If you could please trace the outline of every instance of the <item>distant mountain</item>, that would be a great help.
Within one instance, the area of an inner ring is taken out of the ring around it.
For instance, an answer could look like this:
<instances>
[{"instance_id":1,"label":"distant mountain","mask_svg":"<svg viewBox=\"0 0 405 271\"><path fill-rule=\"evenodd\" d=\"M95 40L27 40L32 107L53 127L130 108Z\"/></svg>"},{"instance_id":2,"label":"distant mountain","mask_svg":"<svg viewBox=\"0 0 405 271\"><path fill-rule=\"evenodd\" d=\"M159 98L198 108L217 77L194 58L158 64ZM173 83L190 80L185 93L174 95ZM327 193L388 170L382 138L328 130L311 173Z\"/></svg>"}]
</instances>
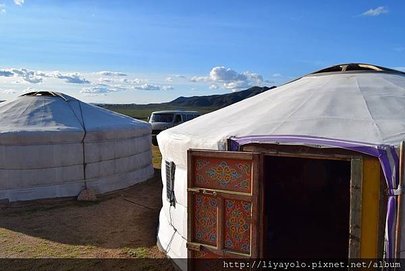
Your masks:
<instances>
[{"instance_id":1,"label":"distant mountain","mask_svg":"<svg viewBox=\"0 0 405 271\"><path fill-rule=\"evenodd\" d=\"M188 97L180 97L170 102L165 103L143 104L96 104L99 106L142 120L147 120L152 111L169 110L192 110L198 111L202 114L208 113L221 108L266 91L276 87L253 87L242 91L219 95L200 96Z\"/></svg>"},{"instance_id":2,"label":"distant mountain","mask_svg":"<svg viewBox=\"0 0 405 271\"><path fill-rule=\"evenodd\" d=\"M177 106L181 106L210 107L224 107L261 93L273 88L276 86L268 87L258 87L256 86L242 91L225 94L219 95L184 97L180 97L166 104Z\"/></svg>"}]
</instances>

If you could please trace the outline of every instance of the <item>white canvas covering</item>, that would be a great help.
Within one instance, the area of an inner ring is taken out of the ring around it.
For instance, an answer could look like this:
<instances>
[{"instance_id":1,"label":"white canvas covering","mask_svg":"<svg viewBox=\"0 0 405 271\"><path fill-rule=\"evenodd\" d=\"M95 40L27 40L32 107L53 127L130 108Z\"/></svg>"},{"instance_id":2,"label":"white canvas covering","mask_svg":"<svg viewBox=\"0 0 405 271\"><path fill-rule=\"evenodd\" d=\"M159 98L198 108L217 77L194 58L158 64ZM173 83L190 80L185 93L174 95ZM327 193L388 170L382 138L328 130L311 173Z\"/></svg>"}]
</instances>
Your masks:
<instances>
[{"instance_id":1,"label":"white canvas covering","mask_svg":"<svg viewBox=\"0 0 405 271\"><path fill-rule=\"evenodd\" d=\"M149 178L153 175L153 168L151 162L151 129L149 124L99 107L84 103L67 95L48 93L40 93L41 95L20 96L14 100L8 101L0 104L0 199L7 199L13 201L72 196L76 196L86 186L93 189L98 193L102 193L126 187Z\"/></svg>"},{"instance_id":2,"label":"white canvas covering","mask_svg":"<svg viewBox=\"0 0 405 271\"><path fill-rule=\"evenodd\" d=\"M176 207L170 207L164 190L162 195L163 199L158 237L161 245L167 252L169 256L174 258L187 256L185 241L187 234L186 222L187 206L186 194L187 180L187 150L191 148L202 149L225 150L227 139L233 136L288 135L310 136L377 144L385 144L398 146L399 142L405 139L405 74L400 72L384 71L377 68L372 71L360 71L311 74L274 89L205 115L163 132L158 135L158 142L162 155L163 161L172 161L176 164L175 183L174 191L176 200ZM165 187L165 170L162 166L162 179Z\"/></svg>"}]
</instances>

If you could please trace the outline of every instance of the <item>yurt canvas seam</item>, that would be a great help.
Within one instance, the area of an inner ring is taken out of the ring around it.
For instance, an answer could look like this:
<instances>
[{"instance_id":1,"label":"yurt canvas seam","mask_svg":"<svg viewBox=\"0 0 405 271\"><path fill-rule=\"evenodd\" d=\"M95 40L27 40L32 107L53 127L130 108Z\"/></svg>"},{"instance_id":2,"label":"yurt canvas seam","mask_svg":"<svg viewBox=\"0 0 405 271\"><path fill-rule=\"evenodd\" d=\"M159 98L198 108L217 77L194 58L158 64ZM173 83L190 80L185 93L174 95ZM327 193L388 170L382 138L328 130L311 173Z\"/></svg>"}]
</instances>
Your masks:
<instances>
[{"instance_id":1,"label":"yurt canvas seam","mask_svg":"<svg viewBox=\"0 0 405 271\"><path fill-rule=\"evenodd\" d=\"M61 168L75 166L80 166L84 164L82 163L78 163L80 164L75 164L59 165L55 166L39 167L32 167L25 169L17 168L13 168L7 167L9 168L0 167L0 170L22 170L20 171L29 170L42 169L49 168L47 169L57 168ZM139 153L126 156L115 157L113 158L108 159L96 160L86 163L86 165L90 165L99 163L100 162L106 162L111 161L128 158L132 157L141 156L148 153L147 149L146 151L140 152Z\"/></svg>"},{"instance_id":2,"label":"yurt canvas seam","mask_svg":"<svg viewBox=\"0 0 405 271\"><path fill-rule=\"evenodd\" d=\"M65 100L75 116L78 120L84 132L81 142L82 146L83 172L83 179L85 188L87 189L87 185L86 178L87 180L86 173L86 168L87 164L86 161L85 144L84 140L85 140L87 133L87 131L85 125L82 109L81 102L77 100L79 106L81 118L81 121L77 116L69 102L72 100Z\"/></svg>"}]
</instances>

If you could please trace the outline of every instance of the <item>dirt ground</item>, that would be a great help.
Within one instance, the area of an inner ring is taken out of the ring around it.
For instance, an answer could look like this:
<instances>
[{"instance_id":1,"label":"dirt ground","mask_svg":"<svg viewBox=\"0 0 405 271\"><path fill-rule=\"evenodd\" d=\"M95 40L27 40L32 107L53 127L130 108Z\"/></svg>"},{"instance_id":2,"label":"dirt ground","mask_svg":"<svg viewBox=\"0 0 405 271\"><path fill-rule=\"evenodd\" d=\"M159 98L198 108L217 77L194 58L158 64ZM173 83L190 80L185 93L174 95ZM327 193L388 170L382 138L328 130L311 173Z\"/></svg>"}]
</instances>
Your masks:
<instances>
[{"instance_id":1,"label":"dirt ground","mask_svg":"<svg viewBox=\"0 0 405 271\"><path fill-rule=\"evenodd\" d=\"M155 176L146 182L135 185L130 188L99 197L96 202L79 202L74 199L45 200L11 204L0 207L0 259L0 269L6 265L17 264L24 265L40 264L35 270L48 270L49 265L33 258L59 259L50 262L62 265L54 270L77 270L79 266L85 268L80 270L173 270L172 265L158 249L156 245L156 240L159 212L162 204L161 199L161 191L160 170L155 170ZM119 259L110 261L108 268L100 268L104 262L100 259ZM17 261L4 261L4 258L32 259Z\"/></svg>"}]
</instances>

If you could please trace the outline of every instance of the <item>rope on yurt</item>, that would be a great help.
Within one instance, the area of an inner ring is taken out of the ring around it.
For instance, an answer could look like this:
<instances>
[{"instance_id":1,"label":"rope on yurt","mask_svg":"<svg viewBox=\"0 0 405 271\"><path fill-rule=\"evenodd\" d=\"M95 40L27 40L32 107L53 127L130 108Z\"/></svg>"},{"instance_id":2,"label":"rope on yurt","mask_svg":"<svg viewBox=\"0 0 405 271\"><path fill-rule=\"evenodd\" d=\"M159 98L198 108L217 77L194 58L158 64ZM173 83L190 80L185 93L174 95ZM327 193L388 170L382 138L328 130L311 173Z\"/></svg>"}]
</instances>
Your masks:
<instances>
[{"instance_id":1,"label":"rope on yurt","mask_svg":"<svg viewBox=\"0 0 405 271\"><path fill-rule=\"evenodd\" d=\"M87 131L85 125L82 109L81 103L82 102L78 101L80 112L82 123L82 127L84 131L84 133L83 137L81 141L82 146L83 164L83 175L84 179L85 189L87 189L87 185L86 178L87 180L86 171L87 164L86 161L85 143L84 141L87 134Z\"/></svg>"},{"instance_id":2,"label":"rope on yurt","mask_svg":"<svg viewBox=\"0 0 405 271\"><path fill-rule=\"evenodd\" d=\"M80 101L75 99L70 99L72 100L65 100L67 103L72 112L79 122L84 132L84 134L81 141L82 146L82 150L83 168L83 174L85 189L87 189L87 185L86 178L87 180L86 171L86 167L87 165L85 157L86 157L85 147L85 143L84 141L86 137L87 133L87 131L85 125L83 114L81 103ZM71 101L75 101L78 103L80 111L80 119L77 115L75 111L69 102Z\"/></svg>"},{"instance_id":3,"label":"rope on yurt","mask_svg":"<svg viewBox=\"0 0 405 271\"><path fill-rule=\"evenodd\" d=\"M174 231L166 248L165 251L167 254L169 247L170 247L175 235L177 231L177 228L175 228L172 222L172 219L171 208L174 206L170 205L169 208L169 220L170 218L169 224L174 230Z\"/></svg>"},{"instance_id":4,"label":"rope on yurt","mask_svg":"<svg viewBox=\"0 0 405 271\"><path fill-rule=\"evenodd\" d=\"M175 231L173 233L171 237L169 242L168 243L167 247L165 249L165 253L169 253L168 252L173 240L174 240L174 237L177 231L177 229L173 227Z\"/></svg>"},{"instance_id":5,"label":"rope on yurt","mask_svg":"<svg viewBox=\"0 0 405 271\"><path fill-rule=\"evenodd\" d=\"M166 248L165 251L167 253L171 245L171 244L174 239L175 234L178 232L177 228L174 226L172 222L171 209L174 206L169 206L169 217L170 219L169 224L174 230L174 231ZM185 240L186 241L188 240L186 239L180 234L179 234L181 238Z\"/></svg>"},{"instance_id":6,"label":"rope on yurt","mask_svg":"<svg viewBox=\"0 0 405 271\"><path fill-rule=\"evenodd\" d=\"M170 205L169 208L169 220L170 218L169 224L174 230L174 231L167 246L166 247L165 251L167 254L169 247L170 249L171 244L174 239L175 234L178 232L177 228L174 226L172 222L173 222L171 211L171 209L173 206L174 205ZM187 242L187 239L185 238L180 234L179 234L181 238Z\"/></svg>"}]
</instances>

